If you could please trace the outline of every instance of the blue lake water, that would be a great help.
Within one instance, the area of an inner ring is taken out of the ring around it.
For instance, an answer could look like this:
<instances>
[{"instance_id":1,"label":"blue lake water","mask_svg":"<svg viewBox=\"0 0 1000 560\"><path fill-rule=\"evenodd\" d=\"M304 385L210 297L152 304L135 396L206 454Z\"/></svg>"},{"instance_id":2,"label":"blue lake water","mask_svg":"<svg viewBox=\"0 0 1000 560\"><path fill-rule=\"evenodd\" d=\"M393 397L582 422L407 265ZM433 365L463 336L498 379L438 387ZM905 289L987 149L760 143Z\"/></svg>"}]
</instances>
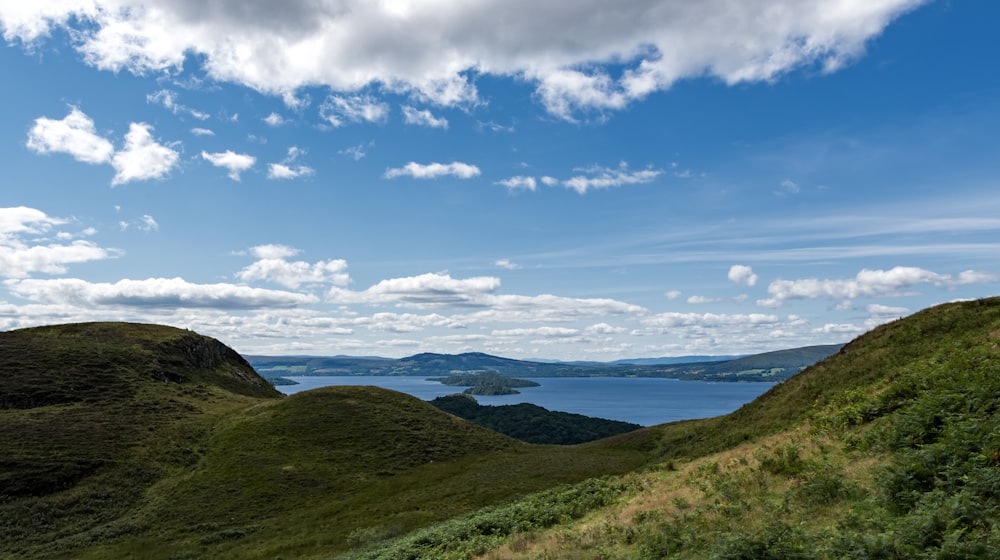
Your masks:
<instances>
[{"instance_id":1,"label":"blue lake water","mask_svg":"<svg viewBox=\"0 0 1000 560\"><path fill-rule=\"evenodd\" d=\"M681 420L710 417L732 412L772 387L774 383L737 383L690 381L651 378L527 378L542 384L538 387L520 388L518 395L489 396L474 396L481 405L500 405L531 403L550 410L581 414L594 417L618 420L649 426ZM286 376L300 384L276 387L284 393L290 394L326 386L345 385L371 385L406 393L424 400L461 392L464 388L447 386L421 377L376 376Z\"/></svg>"}]
</instances>

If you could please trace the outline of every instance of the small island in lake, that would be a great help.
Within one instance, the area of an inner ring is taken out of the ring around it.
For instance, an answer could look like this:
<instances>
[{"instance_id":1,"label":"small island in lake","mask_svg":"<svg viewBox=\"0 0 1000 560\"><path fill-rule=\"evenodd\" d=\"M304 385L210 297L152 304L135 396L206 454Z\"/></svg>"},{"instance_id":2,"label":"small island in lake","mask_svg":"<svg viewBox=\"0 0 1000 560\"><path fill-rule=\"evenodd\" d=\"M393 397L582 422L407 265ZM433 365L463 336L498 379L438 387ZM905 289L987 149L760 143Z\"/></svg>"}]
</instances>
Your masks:
<instances>
[{"instance_id":1,"label":"small island in lake","mask_svg":"<svg viewBox=\"0 0 1000 560\"><path fill-rule=\"evenodd\" d=\"M541 386L537 383L529 380L508 377L492 372L484 372L480 373L470 373L439 378L430 378L449 386L458 386L469 387L464 392L465 394L486 396L519 394L516 388L532 387Z\"/></svg>"}]
</instances>

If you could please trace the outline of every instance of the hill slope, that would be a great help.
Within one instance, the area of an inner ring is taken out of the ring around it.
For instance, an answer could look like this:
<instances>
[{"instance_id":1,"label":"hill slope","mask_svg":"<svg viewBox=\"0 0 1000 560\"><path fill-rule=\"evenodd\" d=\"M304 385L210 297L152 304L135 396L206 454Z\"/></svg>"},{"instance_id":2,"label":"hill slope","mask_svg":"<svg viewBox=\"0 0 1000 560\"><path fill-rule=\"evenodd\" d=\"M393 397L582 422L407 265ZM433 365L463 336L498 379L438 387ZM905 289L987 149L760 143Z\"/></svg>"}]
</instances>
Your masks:
<instances>
[{"instance_id":1,"label":"hill slope","mask_svg":"<svg viewBox=\"0 0 1000 560\"><path fill-rule=\"evenodd\" d=\"M472 550L486 558L703 558L740 559L997 558L1000 547L1000 298L942 305L878 328L847 345L838 354L810 368L732 414L719 418L650 428L601 445L632 445L648 449L663 460L659 465L615 480L631 490L611 505L549 531L516 519L505 521L506 537L480 530L494 519L526 509L514 504L500 512L484 512L408 536L385 547L355 552L350 558L472 557Z\"/></svg>"},{"instance_id":2,"label":"hill slope","mask_svg":"<svg viewBox=\"0 0 1000 560\"><path fill-rule=\"evenodd\" d=\"M202 420L248 404L281 397L239 355L216 340L178 329L151 325L116 323L88 323L0 332L0 441L4 442L0 462L0 542L7 551L28 550L35 546L58 547L65 541L80 540L137 504L145 488L161 477L197 460L194 445L206 427Z\"/></svg>"},{"instance_id":3,"label":"hill slope","mask_svg":"<svg viewBox=\"0 0 1000 560\"><path fill-rule=\"evenodd\" d=\"M116 323L94 323L0 332L0 443L0 558L80 558L323 557L521 495L599 475L626 472L644 463L645 455L632 449L597 450L524 444L451 416L414 397L373 387L337 387L282 397L233 351L213 339L170 327Z\"/></svg>"}]
</instances>

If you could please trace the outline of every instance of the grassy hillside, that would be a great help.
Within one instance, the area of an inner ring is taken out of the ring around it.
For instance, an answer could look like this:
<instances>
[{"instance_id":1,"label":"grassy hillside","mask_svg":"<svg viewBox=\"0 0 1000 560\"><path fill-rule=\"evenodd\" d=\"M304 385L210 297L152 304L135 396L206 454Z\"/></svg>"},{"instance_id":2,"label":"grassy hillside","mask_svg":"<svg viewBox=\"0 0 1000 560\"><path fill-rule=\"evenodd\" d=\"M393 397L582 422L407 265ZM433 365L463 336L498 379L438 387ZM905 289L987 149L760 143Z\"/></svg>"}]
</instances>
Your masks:
<instances>
[{"instance_id":1,"label":"grassy hillside","mask_svg":"<svg viewBox=\"0 0 1000 560\"><path fill-rule=\"evenodd\" d=\"M8 554L48 552L78 545L109 529L106 525L138 505L146 488L159 479L190 466L198 460L198 442L207 427L206 419L218 418L226 412L280 396L239 355L217 341L183 330L149 325L93 323L0 332L0 457L0 549Z\"/></svg>"},{"instance_id":2,"label":"grassy hillside","mask_svg":"<svg viewBox=\"0 0 1000 560\"><path fill-rule=\"evenodd\" d=\"M593 450L525 444L461 420L413 397L373 387L337 387L282 397L252 371L244 360L219 342L184 330L147 325L97 323L0 332L0 442L0 558L83 558L324 557L519 496L600 475L627 472L645 462L643 453L628 449Z\"/></svg>"},{"instance_id":3,"label":"grassy hillside","mask_svg":"<svg viewBox=\"0 0 1000 560\"><path fill-rule=\"evenodd\" d=\"M614 484L630 489L584 517L545 530L528 522L506 521L504 534L479 529L530 506L530 501L439 525L382 548L357 552L353 558L501 558L620 559L697 558L739 559L998 558L1000 544L1000 298L939 306L876 329L846 346L839 354L809 369L732 414L715 419L666 425L631 434L627 444L646 448L661 458L660 463L614 480Z\"/></svg>"}]
</instances>

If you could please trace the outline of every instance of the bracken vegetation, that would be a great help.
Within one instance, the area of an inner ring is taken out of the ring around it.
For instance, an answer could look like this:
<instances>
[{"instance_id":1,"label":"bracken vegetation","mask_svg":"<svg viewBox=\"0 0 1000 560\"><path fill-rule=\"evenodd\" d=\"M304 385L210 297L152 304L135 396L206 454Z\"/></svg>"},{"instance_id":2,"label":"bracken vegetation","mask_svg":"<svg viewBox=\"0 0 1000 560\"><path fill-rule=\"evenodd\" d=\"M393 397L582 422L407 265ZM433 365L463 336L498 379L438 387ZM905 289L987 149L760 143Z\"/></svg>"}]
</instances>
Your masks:
<instances>
[{"instance_id":1,"label":"bracken vegetation","mask_svg":"<svg viewBox=\"0 0 1000 560\"><path fill-rule=\"evenodd\" d=\"M942 305L875 329L729 416L661 425L574 446L530 445L471 424L406 395L368 387L332 388L281 398L211 339L164 327L98 324L0 333L0 442L0 558L354 558L693 559L810 559L997 558L1000 553L1000 298Z\"/></svg>"}]
</instances>

